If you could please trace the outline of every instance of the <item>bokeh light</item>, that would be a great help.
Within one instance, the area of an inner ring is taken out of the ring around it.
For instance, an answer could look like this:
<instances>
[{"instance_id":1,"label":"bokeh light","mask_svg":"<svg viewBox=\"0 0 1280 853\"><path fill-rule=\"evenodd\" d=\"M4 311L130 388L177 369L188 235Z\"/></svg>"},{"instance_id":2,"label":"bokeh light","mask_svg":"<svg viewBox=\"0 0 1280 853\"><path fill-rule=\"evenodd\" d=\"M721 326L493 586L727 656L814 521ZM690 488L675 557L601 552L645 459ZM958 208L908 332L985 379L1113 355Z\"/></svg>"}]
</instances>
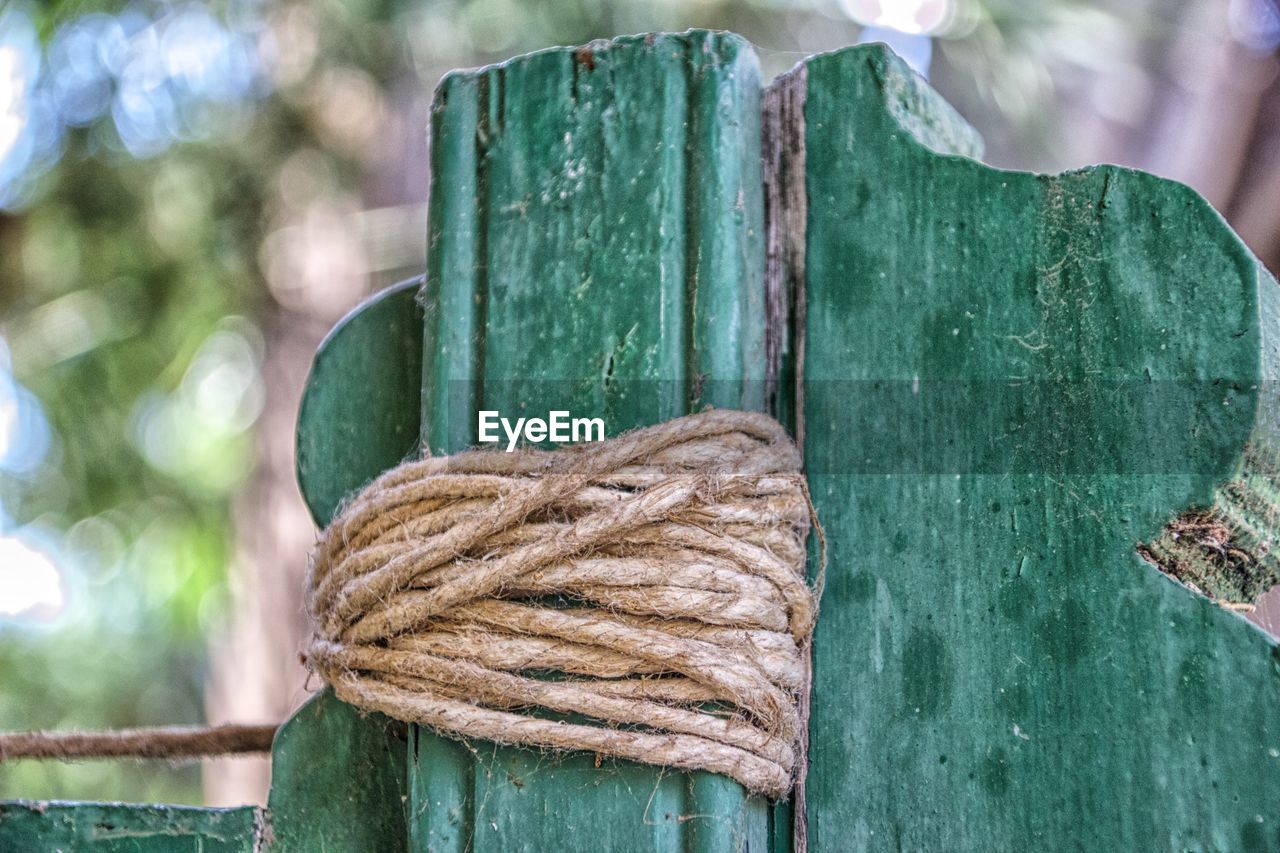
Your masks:
<instances>
[{"instance_id":1,"label":"bokeh light","mask_svg":"<svg viewBox=\"0 0 1280 853\"><path fill-rule=\"evenodd\" d=\"M32 203L37 179L57 161L67 130L89 126L109 115L115 144L136 159L156 156L178 141L209 138L219 125L210 115L210 107L232 105L266 93L266 78L262 73L258 40L260 27L243 14L234 30L213 16L204 4L192 3L175 7L161 6L152 17L133 6L117 15L92 13L70 19L55 31L43 57L29 7L14 4L0 11L0 209L17 209Z\"/></svg>"},{"instance_id":2,"label":"bokeh light","mask_svg":"<svg viewBox=\"0 0 1280 853\"><path fill-rule=\"evenodd\" d=\"M1230 0L1228 11L1228 23L1232 36L1241 44L1260 54L1268 54L1280 45L1280 6L1270 0Z\"/></svg>"},{"instance_id":3,"label":"bokeh light","mask_svg":"<svg viewBox=\"0 0 1280 853\"><path fill-rule=\"evenodd\" d=\"M176 390L167 394L153 390L140 397L134 410L133 439L142 455L153 467L212 493L222 493L238 484L248 474L249 456L243 449L245 436L263 408L264 396L259 369L262 343L255 327L243 318L229 318L200 345Z\"/></svg>"},{"instance_id":4,"label":"bokeh light","mask_svg":"<svg viewBox=\"0 0 1280 853\"><path fill-rule=\"evenodd\" d=\"M61 574L53 558L21 535L0 535L0 618L20 616L43 621L51 620L60 613L65 603Z\"/></svg>"},{"instance_id":5,"label":"bokeh light","mask_svg":"<svg viewBox=\"0 0 1280 853\"><path fill-rule=\"evenodd\" d=\"M950 22L955 12L954 0L839 0L841 9L851 18L865 25L892 30L911 35L939 34Z\"/></svg>"},{"instance_id":6,"label":"bokeh light","mask_svg":"<svg viewBox=\"0 0 1280 853\"><path fill-rule=\"evenodd\" d=\"M38 399L14 379L9 361L9 354L4 339L0 337L0 475L25 476L34 473L45 459L51 444L51 431Z\"/></svg>"},{"instance_id":7,"label":"bokeh light","mask_svg":"<svg viewBox=\"0 0 1280 853\"><path fill-rule=\"evenodd\" d=\"M24 6L11 5L0 10L0 209L17 206L22 200L27 179L49 160L60 144L60 135L48 113L47 102L35 92L41 69L41 53L34 25Z\"/></svg>"}]
</instances>

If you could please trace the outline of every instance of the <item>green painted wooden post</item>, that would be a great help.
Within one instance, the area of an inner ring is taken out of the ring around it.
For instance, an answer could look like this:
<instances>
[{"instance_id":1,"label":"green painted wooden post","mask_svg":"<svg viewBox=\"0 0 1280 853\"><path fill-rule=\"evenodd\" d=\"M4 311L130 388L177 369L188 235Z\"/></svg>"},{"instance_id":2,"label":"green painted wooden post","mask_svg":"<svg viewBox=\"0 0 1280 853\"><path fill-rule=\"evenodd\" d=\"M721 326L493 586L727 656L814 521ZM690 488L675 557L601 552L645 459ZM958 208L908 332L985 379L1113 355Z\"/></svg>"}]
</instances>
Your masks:
<instances>
[{"instance_id":1,"label":"green painted wooden post","mask_svg":"<svg viewBox=\"0 0 1280 853\"><path fill-rule=\"evenodd\" d=\"M738 37L694 31L680 36L639 37L535 54L492 68L450 75L439 87L433 111L433 159L422 406L423 442L434 451L450 452L474 444L478 409L539 416L552 408L605 419L610 434L698 409L705 404L760 409L764 403L765 327L760 159L760 84L754 54ZM730 780L707 773L685 773L579 755L563 756L449 740L418 729L410 756L411 836L417 850L763 850L768 844L770 808Z\"/></svg>"},{"instance_id":2,"label":"green painted wooden post","mask_svg":"<svg viewBox=\"0 0 1280 853\"><path fill-rule=\"evenodd\" d=\"M809 801L810 838L816 850L1280 850L1280 670L1275 642L1235 614L1161 575L1134 553L1183 509L1221 501L1227 484L1274 448L1277 286L1203 200L1183 186L1112 166L1047 177L998 171L971 160L976 137L935 94L882 47L866 47L811 59L788 81L806 161L804 244L806 452L811 486L832 549L818 634ZM1274 502L1275 481L1253 474L1254 495Z\"/></svg>"}]
</instances>

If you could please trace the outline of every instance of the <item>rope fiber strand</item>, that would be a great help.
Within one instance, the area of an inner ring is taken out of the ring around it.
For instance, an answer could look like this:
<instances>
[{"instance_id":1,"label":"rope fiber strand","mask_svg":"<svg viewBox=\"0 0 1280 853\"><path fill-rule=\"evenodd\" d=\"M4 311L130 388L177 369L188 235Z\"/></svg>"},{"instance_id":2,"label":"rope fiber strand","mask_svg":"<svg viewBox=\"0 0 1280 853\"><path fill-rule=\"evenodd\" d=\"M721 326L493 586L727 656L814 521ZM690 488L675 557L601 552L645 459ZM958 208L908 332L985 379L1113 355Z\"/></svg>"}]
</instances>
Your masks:
<instances>
[{"instance_id":1,"label":"rope fiber strand","mask_svg":"<svg viewBox=\"0 0 1280 853\"><path fill-rule=\"evenodd\" d=\"M231 754L270 752L273 738L278 727L274 725L227 725L214 726L172 727L155 727L92 732L63 732L49 731L0 733L0 761L19 759L45 759L68 760L108 758L140 758L177 761Z\"/></svg>"},{"instance_id":2,"label":"rope fiber strand","mask_svg":"<svg viewBox=\"0 0 1280 853\"><path fill-rule=\"evenodd\" d=\"M453 736L560 750L580 750L662 766L718 771L771 798L783 797L804 768L798 760L807 723L798 709L809 684L809 643L817 611L817 594L805 583L805 538L814 519L797 449L779 423L762 414L713 409L603 441L547 451L475 451L406 462L378 478L350 501L322 535L309 570L307 600L313 633L303 657L344 701Z\"/></svg>"}]
</instances>

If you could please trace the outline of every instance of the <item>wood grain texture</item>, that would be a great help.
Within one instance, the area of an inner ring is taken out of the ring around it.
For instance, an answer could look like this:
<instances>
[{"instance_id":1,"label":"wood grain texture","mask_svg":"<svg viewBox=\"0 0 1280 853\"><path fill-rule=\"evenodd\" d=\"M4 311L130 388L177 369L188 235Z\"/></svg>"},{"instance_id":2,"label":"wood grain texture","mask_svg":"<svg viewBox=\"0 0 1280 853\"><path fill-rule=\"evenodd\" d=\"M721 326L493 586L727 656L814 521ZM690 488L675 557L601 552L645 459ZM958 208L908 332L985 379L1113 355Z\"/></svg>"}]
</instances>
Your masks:
<instances>
[{"instance_id":1,"label":"wood grain texture","mask_svg":"<svg viewBox=\"0 0 1280 853\"><path fill-rule=\"evenodd\" d=\"M1184 186L1111 166L1048 177L998 171L967 158L978 150L972 132L894 56L877 45L810 59L803 115L807 198L806 456L813 493L831 546L826 595L818 628L809 799L810 840L817 850L1280 850L1280 674L1274 642L1244 620L1154 571L1134 551L1183 508L1211 504L1217 487L1240 472L1248 439L1270 432L1276 334L1275 285L1204 201Z\"/></svg>"},{"instance_id":2,"label":"wood grain texture","mask_svg":"<svg viewBox=\"0 0 1280 853\"><path fill-rule=\"evenodd\" d=\"M795 412L803 406L803 336L807 309L804 290L807 207L803 111L808 69L802 64L769 84L762 96L762 175L764 190L766 327L766 401L777 418L793 430L795 441L803 446L803 423L795 422Z\"/></svg>"},{"instance_id":3,"label":"wood grain texture","mask_svg":"<svg viewBox=\"0 0 1280 853\"><path fill-rule=\"evenodd\" d=\"M423 442L434 451L454 451L474 443L478 408L536 417L554 408L605 419L609 435L715 404L757 410L763 405L764 311L760 154L760 85L755 58L740 38L694 31L680 36L640 37L534 54L497 67L451 75L440 84L433 112L433 160L423 385ZM763 850L768 842L770 808L730 780L708 773L684 773L581 755L560 756L476 742L464 744L419 729L410 736L411 831L415 850Z\"/></svg>"},{"instance_id":4,"label":"wood grain texture","mask_svg":"<svg viewBox=\"0 0 1280 853\"><path fill-rule=\"evenodd\" d=\"M254 853L262 811L253 807L213 809L165 805L130 805L114 803L85 803L14 801L0 803L0 850L27 853L55 853L59 851L86 851L90 853Z\"/></svg>"}]
</instances>

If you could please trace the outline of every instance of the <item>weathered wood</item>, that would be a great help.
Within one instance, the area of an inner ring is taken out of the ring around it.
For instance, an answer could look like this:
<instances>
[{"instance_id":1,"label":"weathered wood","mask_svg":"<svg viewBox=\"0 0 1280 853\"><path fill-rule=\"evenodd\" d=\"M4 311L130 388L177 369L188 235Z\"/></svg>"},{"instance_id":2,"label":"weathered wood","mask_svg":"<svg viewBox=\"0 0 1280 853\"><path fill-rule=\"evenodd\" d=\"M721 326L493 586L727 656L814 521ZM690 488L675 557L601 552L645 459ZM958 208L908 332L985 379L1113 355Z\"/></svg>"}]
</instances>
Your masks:
<instances>
[{"instance_id":1,"label":"weathered wood","mask_svg":"<svg viewBox=\"0 0 1280 853\"><path fill-rule=\"evenodd\" d=\"M214 809L179 806L17 801L0 803L0 850L27 853L55 853L59 851L87 851L91 853L253 853L262 811L253 807Z\"/></svg>"},{"instance_id":2,"label":"weathered wood","mask_svg":"<svg viewBox=\"0 0 1280 853\"><path fill-rule=\"evenodd\" d=\"M806 309L804 291L804 224L808 215L804 187L805 164L801 116L804 93L804 66L799 67L792 73L764 90L762 98L761 140L765 251L766 353L765 395L767 408L791 431L798 445L803 447L803 420L795 417L804 405L802 376ZM790 797L774 806L772 852L807 849L806 795L807 781L803 774L798 777ZM799 767L807 767L809 743L807 733L801 737L797 758ZM808 718L812 696L802 691L799 701L802 720ZM810 581L815 580L811 562Z\"/></svg>"},{"instance_id":3,"label":"weathered wood","mask_svg":"<svg viewBox=\"0 0 1280 853\"><path fill-rule=\"evenodd\" d=\"M365 713L336 699L327 688L300 708L278 732L272 755L272 783L259 850L280 853L309 853L313 851L375 851L390 853L407 850L405 758L405 726L382 715Z\"/></svg>"},{"instance_id":4,"label":"weathered wood","mask_svg":"<svg viewBox=\"0 0 1280 853\"><path fill-rule=\"evenodd\" d=\"M296 441L296 462L299 485L316 525L322 529L331 520L343 498L417 451L421 369L422 311L416 300L422 281L421 277L389 287L356 307L329 332L316 353L300 405Z\"/></svg>"},{"instance_id":5,"label":"weathered wood","mask_svg":"<svg viewBox=\"0 0 1280 853\"><path fill-rule=\"evenodd\" d=\"M976 151L973 134L934 93L883 48L867 46L809 60L801 130L806 158L806 456L813 493L832 550L818 631L809 800L810 843L818 850L896 849L1280 850L1280 682L1275 643L1238 616L1160 575L1134 551L1187 506L1208 506L1241 468L1246 440L1270 429L1277 331L1276 286L1203 200L1183 186L1112 166L1048 177L997 171L961 155Z\"/></svg>"},{"instance_id":6,"label":"weathered wood","mask_svg":"<svg viewBox=\"0 0 1280 853\"><path fill-rule=\"evenodd\" d=\"M423 442L435 451L453 451L475 443L477 409L538 416L553 408L605 418L609 435L694 410L706 404L758 409L763 405L764 327L760 141L760 85L754 55L737 37L695 31L684 35L645 37L540 53L480 71L450 75L440 86L433 111L433 159L423 399ZM410 759L412 839L419 850L762 850L768 843L770 808L730 780L707 773L685 773L579 755L561 756L479 743L464 744L417 730Z\"/></svg>"}]
</instances>

